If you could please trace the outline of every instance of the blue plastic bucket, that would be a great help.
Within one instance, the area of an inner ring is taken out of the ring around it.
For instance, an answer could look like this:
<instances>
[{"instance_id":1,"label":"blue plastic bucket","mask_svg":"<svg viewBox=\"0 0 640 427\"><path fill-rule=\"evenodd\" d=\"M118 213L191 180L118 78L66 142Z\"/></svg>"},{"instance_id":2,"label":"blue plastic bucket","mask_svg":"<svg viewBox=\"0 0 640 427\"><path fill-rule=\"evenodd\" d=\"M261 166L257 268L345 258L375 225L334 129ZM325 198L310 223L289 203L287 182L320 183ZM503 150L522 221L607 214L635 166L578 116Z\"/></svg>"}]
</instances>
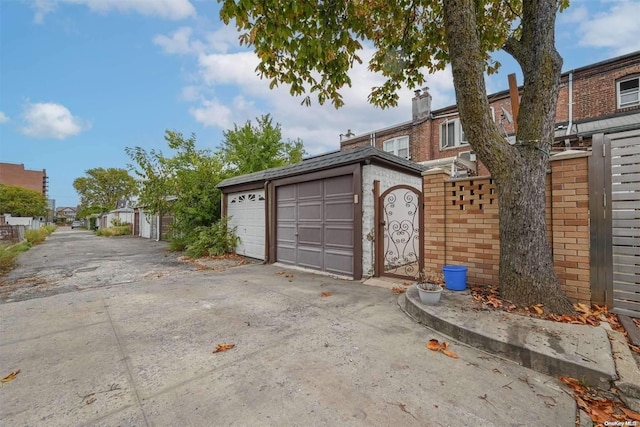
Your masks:
<instances>
[{"instance_id":1,"label":"blue plastic bucket","mask_svg":"<svg viewBox=\"0 0 640 427\"><path fill-rule=\"evenodd\" d=\"M457 291L462 291L466 289L467 275L467 267L463 266L458 266L450 265L442 267L443 271L445 284L446 289Z\"/></svg>"}]
</instances>

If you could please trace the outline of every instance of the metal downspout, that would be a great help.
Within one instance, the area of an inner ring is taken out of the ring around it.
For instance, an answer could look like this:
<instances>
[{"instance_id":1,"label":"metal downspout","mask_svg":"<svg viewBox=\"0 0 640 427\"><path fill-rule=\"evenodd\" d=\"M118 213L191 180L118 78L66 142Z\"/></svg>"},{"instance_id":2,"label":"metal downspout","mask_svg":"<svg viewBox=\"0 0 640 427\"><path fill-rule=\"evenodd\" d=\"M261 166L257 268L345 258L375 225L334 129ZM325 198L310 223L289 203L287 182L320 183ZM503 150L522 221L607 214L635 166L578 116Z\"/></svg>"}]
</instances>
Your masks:
<instances>
[{"instance_id":1,"label":"metal downspout","mask_svg":"<svg viewBox=\"0 0 640 427\"><path fill-rule=\"evenodd\" d=\"M568 119L569 119L565 135L567 136L571 134L571 130L573 125L573 71L569 72L568 82L569 86L568 87ZM565 139L565 147L569 149L571 143L569 139Z\"/></svg>"}]
</instances>

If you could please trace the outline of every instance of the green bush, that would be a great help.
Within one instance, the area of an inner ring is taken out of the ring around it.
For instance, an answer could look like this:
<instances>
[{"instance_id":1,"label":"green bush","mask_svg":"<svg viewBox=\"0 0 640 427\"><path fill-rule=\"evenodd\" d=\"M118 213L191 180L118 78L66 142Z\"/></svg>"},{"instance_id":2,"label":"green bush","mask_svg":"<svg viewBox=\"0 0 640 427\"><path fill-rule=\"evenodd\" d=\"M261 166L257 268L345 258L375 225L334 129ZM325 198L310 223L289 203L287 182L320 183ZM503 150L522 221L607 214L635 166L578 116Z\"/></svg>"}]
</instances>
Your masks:
<instances>
[{"instance_id":1,"label":"green bush","mask_svg":"<svg viewBox=\"0 0 640 427\"><path fill-rule=\"evenodd\" d=\"M187 248L188 242L186 238L184 237L171 236L169 243L169 250L173 252L179 252L183 251Z\"/></svg>"},{"instance_id":2,"label":"green bush","mask_svg":"<svg viewBox=\"0 0 640 427\"><path fill-rule=\"evenodd\" d=\"M131 228L129 223L125 225L105 228L100 228L94 232L98 236L107 237L127 235L131 235Z\"/></svg>"},{"instance_id":3,"label":"green bush","mask_svg":"<svg viewBox=\"0 0 640 427\"><path fill-rule=\"evenodd\" d=\"M228 226L228 218L223 218L208 227L203 226L196 228L195 240L187 245L187 254L189 257L196 258L208 255L213 256L217 256L232 253L240 240L236 233L236 227L230 229Z\"/></svg>"}]
</instances>

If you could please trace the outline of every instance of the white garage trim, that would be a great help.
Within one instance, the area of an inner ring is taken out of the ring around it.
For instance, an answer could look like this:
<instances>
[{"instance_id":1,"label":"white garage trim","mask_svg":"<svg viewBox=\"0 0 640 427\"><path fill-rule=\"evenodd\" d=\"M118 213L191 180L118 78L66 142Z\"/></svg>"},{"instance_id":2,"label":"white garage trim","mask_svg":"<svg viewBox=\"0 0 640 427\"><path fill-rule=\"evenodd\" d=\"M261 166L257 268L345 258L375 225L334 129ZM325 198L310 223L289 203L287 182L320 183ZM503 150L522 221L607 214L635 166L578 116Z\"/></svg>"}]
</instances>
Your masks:
<instances>
[{"instance_id":1,"label":"white garage trim","mask_svg":"<svg viewBox=\"0 0 640 427\"><path fill-rule=\"evenodd\" d=\"M263 189L228 194L227 199L227 216L230 217L228 225L231 227L236 227L236 234L241 239L236 248L237 254L254 258L264 260L265 254L265 198Z\"/></svg>"}]
</instances>

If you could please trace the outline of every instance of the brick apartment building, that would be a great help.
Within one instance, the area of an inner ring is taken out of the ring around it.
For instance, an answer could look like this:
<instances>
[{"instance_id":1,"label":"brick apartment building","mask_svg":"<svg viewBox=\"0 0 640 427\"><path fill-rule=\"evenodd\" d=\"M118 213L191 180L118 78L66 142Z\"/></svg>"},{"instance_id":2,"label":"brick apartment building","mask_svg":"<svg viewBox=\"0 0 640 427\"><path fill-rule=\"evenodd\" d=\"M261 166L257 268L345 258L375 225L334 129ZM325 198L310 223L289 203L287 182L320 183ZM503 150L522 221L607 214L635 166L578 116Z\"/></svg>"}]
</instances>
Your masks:
<instances>
[{"instance_id":1,"label":"brick apartment building","mask_svg":"<svg viewBox=\"0 0 640 427\"><path fill-rule=\"evenodd\" d=\"M48 189L48 178L45 169L41 170L29 170L25 169L24 164L0 163L0 184L25 188L37 191L45 197L47 197Z\"/></svg>"},{"instance_id":2,"label":"brick apartment building","mask_svg":"<svg viewBox=\"0 0 640 427\"><path fill-rule=\"evenodd\" d=\"M589 147L592 134L600 132L605 133L640 127L640 99L639 92L640 70L640 50L633 53L571 70L562 74L556 113L556 141L554 149L559 150L571 147ZM414 91L411 120L388 127L355 135L350 130L346 136L341 136L340 146L342 151L370 144L380 149L426 165L451 164L458 167L452 174L487 175L488 171L483 166L477 164L462 130L456 104L436 110L431 110L432 97L426 89ZM494 120L507 138L514 139L513 113L509 89L488 96Z\"/></svg>"}]
</instances>

